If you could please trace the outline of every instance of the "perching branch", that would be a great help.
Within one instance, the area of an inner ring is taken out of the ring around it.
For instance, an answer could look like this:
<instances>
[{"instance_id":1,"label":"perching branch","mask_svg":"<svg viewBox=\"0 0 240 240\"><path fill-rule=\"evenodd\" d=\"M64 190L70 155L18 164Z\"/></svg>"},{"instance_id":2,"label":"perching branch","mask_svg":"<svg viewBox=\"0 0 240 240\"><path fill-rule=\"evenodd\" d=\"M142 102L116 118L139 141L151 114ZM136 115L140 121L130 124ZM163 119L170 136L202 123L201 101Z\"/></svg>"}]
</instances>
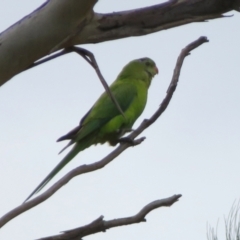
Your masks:
<instances>
[{"instance_id":1,"label":"perching branch","mask_svg":"<svg viewBox=\"0 0 240 240\"><path fill-rule=\"evenodd\" d=\"M104 167L129 147L132 146L131 143L126 142L122 143L106 157L99 161L91 164L86 165L82 165L72 170L59 180L47 190L43 193L31 200L22 204L9 212L3 216L0 220L0 228L8 222L17 216L41 203L50 197L63 186L74 177L82 174L90 172L95 171ZM208 41L206 37L200 37L199 39L191 43L184 48L179 56L175 67L173 76L166 95L158 109L149 120L144 120L138 128L128 136L128 138L134 140L135 145L139 144L145 139L142 138L135 140L134 139L148 127L157 120L167 107L172 97L177 85L179 78L181 68L185 57L189 55L191 50L195 49L202 44Z\"/></svg>"},{"instance_id":2,"label":"perching branch","mask_svg":"<svg viewBox=\"0 0 240 240\"><path fill-rule=\"evenodd\" d=\"M104 217L102 216L95 220L91 223L82 227L66 231L63 231L61 234L53 236L42 238L37 240L72 240L81 239L86 236L94 234L100 232L104 232L108 229L125 225L134 224L142 222L146 222L145 218L147 214L155 209L162 207L169 207L176 202L177 202L182 195L178 194L179 195L174 195L171 197L159 200L154 201L150 203L141 209L136 215L128 217L122 218L106 221L103 220Z\"/></svg>"}]
</instances>

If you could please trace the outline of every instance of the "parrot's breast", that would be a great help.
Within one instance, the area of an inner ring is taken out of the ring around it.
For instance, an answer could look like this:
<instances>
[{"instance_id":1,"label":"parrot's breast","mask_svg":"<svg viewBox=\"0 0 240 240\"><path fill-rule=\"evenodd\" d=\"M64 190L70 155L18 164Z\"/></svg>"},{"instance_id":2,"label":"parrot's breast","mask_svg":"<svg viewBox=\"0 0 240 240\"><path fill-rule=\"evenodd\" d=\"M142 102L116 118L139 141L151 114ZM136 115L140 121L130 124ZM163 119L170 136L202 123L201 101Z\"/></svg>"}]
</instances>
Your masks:
<instances>
[{"instance_id":1,"label":"parrot's breast","mask_svg":"<svg viewBox=\"0 0 240 240\"><path fill-rule=\"evenodd\" d=\"M133 83L136 89L135 95L131 103L128 107L124 112L124 116L123 117L120 113L104 125L100 130L96 141L103 144L103 143L108 142L112 145L116 145L118 143L118 139L123 136L126 132L130 130L137 119L140 116L144 109L147 101L147 95L148 89L144 83L144 82L138 80L137 83L136 85L133 80L131 83L132 85Z\"/></svg>"}]
</instances>

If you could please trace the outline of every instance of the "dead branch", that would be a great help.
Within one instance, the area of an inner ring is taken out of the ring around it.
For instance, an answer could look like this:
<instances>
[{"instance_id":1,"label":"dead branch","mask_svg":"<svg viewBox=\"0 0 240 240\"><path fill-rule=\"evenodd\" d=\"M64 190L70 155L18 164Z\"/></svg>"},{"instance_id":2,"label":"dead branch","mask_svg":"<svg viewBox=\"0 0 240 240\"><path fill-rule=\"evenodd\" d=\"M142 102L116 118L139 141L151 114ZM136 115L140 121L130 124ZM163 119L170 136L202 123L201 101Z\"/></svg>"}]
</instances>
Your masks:
<instances>
[{"instance_id":1,"label":"dead branch","mask_svg":"<svg viewBox=\"0 0 240 240\"><path fill-rule=\"evenodd\" d=\"M102 219L105 217L101 216L89 224L75 229L64 231L61 234L53 236L42 238L38 240L75 240L79 239L79 240L86 236L94 234L100 232L106 232L106 230L111 228L116 227L127 225L134 224L142 222L146 222L145 218L147 214L155 209L162 207L169 207L176 202L177 202L182 195L178 194L179 195L174 195L171 197L159 200L154 201L150 203L144 207L135 215L128 217L105 221Z\"/></svg>"},{"instance_id":2,"label":"dead branch","mask_svg":"<svg viewBox=\"0 0 240 240\"><path fill-rule=\"evenodd\" d=\"M166 2L159 4L143 8L126 11L105 14L95 13L92 21L82 30L81 37L80 35L73 39L73 44L76 44L75 41L82 44L87 43L95 43L129 37L146 35L152 33L195 22L205 22L211 19L223 18L224 17L223 13L233 10L240 11L240 0L171 0ZM86 36L86 38L81 38L82 36Z\"/></svg>"},{"instance_id":3,"label":"dead branch","mask_svg":"<svg viewBox=\"0 0 240 240\"><path fill-rule=\"evenodd\" d=\"M9 212L3 216L0 220L0 228L4 226L8 222L19 215L28 210L36 206L44 201L50 197L73 178L79 175L90 172L95 171L104 167L112 161L125 150L133 144L126 142L121 144L107 156L101 160L92 164L82 165L72 170L63 177L43 193L31 200L22 204ZM177 85L179 78L181 68L185 57L189 55L191 50L195 49L202 44L208 41L206 37L200 37L199 39L191 43L184 48L179 56L175 67L173 76L166 95L159 108L153 115L149 120L144 120L138 128L128 136L128 138L134 140L135 145L139 144L145 139L142 138L135 140L134 139L148 127L158 119L160 115L164 112L168 105L172 97Z\"/></svg>"},{"instance_id":4,"label":"dead branch","mask_svg":"<svg viewBox=\"0 0 240 240\"><path fill-rule=\"evenodd\" d=\"M22 19L0 34L0 68L5 70L0 72L0 86L7 82L11 78L24 70L38 60L55 51L74 46L78 44L95 43L134 36L140 36L195 22L205 22L210 19L223 18L222 14L232 10L239 10L240 4L240 0L171 0L167 2L144 8L106 14L94 13L92 9L97 0L74 0L70 1L64 0L52 0L47 2L42 6ZM45 29L41 32L39 29ZM65 17L62 17L63 12Z\"/></svg>"}]
</instances>

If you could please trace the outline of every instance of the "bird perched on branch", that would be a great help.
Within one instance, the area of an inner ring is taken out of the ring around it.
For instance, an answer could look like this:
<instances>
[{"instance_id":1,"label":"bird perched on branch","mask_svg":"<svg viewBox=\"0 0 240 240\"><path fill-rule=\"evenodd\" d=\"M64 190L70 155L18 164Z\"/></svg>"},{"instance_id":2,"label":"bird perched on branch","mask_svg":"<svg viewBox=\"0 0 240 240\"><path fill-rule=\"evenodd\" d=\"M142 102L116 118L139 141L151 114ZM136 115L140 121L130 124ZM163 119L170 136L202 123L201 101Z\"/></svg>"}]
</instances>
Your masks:
<instances>
[{"instance_id":1,"label":"bird perched on branch","mask_svg":"<svg viewBox=\"0 0 240 240\"><path fill-rule=\"evenodd\" d=\"M132 61L126 65L120 73L115 81L111 84L110 89L113 95L117 101L124 114L121 114L120 112L109 96L106 92L103 93L92 107L81 120L79 125L64 136L60 137L57 141L70 140L68 144L61 152L74 143L73 147L70 151L63 159L35 189L26 200L26 201L43 188L56 174L80 152L94 144L109 142L110 145L115 146L123 135L132 128L134 123L144 110L147 101L148 89L151 83L152 79L158 72L155 62L149 58L141 58Z\"/></svg>"}]
</instances>

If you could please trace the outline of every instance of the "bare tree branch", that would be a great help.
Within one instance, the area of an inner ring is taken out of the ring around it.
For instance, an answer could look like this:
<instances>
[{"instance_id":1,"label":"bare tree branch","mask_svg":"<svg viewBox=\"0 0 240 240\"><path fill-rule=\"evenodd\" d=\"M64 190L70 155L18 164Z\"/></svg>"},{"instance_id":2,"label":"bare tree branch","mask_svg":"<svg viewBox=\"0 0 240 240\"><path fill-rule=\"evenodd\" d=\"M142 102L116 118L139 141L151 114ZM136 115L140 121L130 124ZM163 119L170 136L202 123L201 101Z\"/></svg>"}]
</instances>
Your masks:
<instances>
[{"instance_id":1,"label":"bare tree branch","mask_svg":"<svg viewBox=\"0 0 240 240\"><path fill-rule=\"evenodd\" d=\"M68 53L75 52L79 54L81 56L93 67L97 74L105 90L117 108L123 117L125 118L124 112L122 110L119 104L113 95L111 91L100 70L94 55L93 53L83 48L82 48L74 46L65 49L59 53L57 53L51 56L38 61L27 68L26 70L32 68L41 64L47 62L56 58L64 55Z\"/></svg>"},{"instance_id":2,"label":"bare tree branch","mask_svg":"<svg viewBox=\"0 0 240 240\"><path fill-rule=\"evenodd\" d=\"M119 12L105 14L95 13L93 18L89 24L82 30L81 35L76 36L73 40L73 44L95 43L129 37L136 36L141 36L179 26L196 22L205 22L210 19L223 18L222 14L235 9L239 12L240 0L171 0L170 1L163 3L143 8Z\"/></svg>"},{"instance_id":3,"label":"bare tree branch","mask_svg":"<svg viewBox=\"0 0 240 240\"><path fill-rule=\"evenodd\" d=\"M182 195L178 194L179 195L174 195L171 197L159 200L154 201L150 203L141 209L136 215L128 217L122 218L106 221L103 220L103 216L101 216L97 219L91 223L82 227L66 231L63 231L63 233L58 235L42 238L38 240L75 240L79 239L79 240L86 236L94 234L100 232L104 232L108 229L121 226L126 225L134 224L142 222L146 222L145 218L147 214L155 209L162 207L169 207L176 202L177 202Z\"/></svg>"},{"instance_id":4,"label":"bare tree branch","mask_svg":"<svg viewBox=\"0 0 240 240\"><path fill-rule=\"evenodd\" d=\"M50 197L58 190L74 177L82 174L90 172L95 171L102 168L108 164L125 150L133 144L126 142L122 143L106 157L99 161L91 164L86 165L82 165L72 170L63 177L42 194L27 202L26 202L12 210L3 216L0 220L0 228L12 219L26 211L36 206L44 201ZM170 101L177 86L181 68L185 57L189 55L191 50L195 49L202 44L208 41L206 37L200 37L199 39L191 43L184 48L179 56L175 67L173 76L166 95L159 108L153 115L149 120L144 120L139 127L128 136L129 139L133 140L135 145L140 143L145 139L142 138L135 140L134 139L148 127L158 119L160 115L164 112L168 105Z\"/></svg>"},{"instance_id":5,"label":"bare tree branch","mask_svg":"<svg viewBox=\"0 0 240 240\"><path fill-rule=\"evenodd\" d=\"M70 1L64 0L51 0L0 34L0 68L5 70L0 72L0 86L17 74L23 71L37 60L42 58L55 51L70 47L78 44L97 43L117 39L135 36L140 36L195 22L204 22L210 19L220 18L224 17L222 14L232 10L239 10L240 4L240 0L173 0L160 4L144 8L106 14L94 13L92 9L97 0L74 0ZM64 19L61 17L64 12ZM44 31L39 31L39 29L44 29Z\"/></svg>"},{"instance_id":6,"label":"bare tree branch","mask_svg":"<svg viewBox=\"0 0 240 240\"><path fill-rule=\"evenodd\" d=\"M29 66L37 60L48 55L54 51L71 46L73 45L68 43L70 40L80 33L83 28L89 23L94 15L93 10L93 6L96 4L97 0L70 0L72 1L64 0L47 0L44 4L28 15L11 26L0 34L0 86L17 74L25 70Z\"/></svg>"}]
</instances>

